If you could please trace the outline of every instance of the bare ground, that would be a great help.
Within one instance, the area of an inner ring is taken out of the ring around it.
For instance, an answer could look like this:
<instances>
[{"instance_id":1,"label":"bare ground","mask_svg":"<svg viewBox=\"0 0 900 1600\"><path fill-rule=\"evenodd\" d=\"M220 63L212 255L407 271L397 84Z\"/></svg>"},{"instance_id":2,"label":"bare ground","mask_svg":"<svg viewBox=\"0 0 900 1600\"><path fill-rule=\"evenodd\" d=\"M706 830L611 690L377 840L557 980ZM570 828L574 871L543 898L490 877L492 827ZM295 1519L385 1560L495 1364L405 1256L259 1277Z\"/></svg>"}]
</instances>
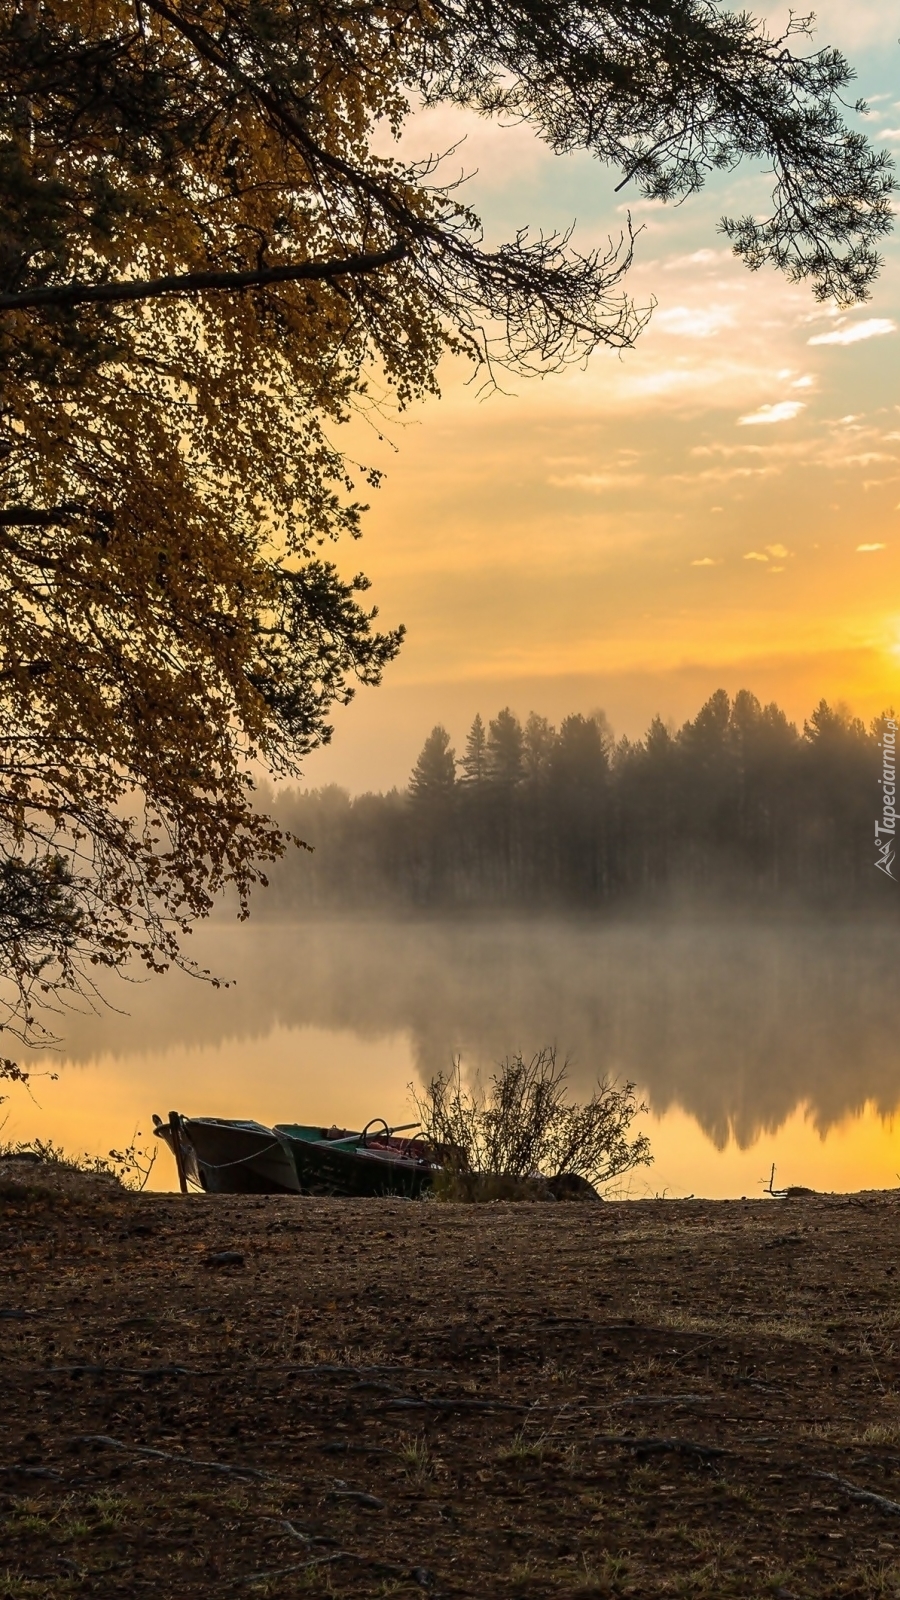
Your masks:
<instances>
[{"instance_id":1,"label":"bare ground","mask_svg":"<svg viewBox=\"0 0 900 1600\"><path fill-rule=\"evenodd\" d=\"M900 1196L878 1194L785 1201L486 1205L131 1195L104 1181L11 1163L0 1167L0 1217L4 1270L0 1293L0 1597L468 1595L488 1600L631 1596L900 1596Z\"/></svg>"}]
</instances>

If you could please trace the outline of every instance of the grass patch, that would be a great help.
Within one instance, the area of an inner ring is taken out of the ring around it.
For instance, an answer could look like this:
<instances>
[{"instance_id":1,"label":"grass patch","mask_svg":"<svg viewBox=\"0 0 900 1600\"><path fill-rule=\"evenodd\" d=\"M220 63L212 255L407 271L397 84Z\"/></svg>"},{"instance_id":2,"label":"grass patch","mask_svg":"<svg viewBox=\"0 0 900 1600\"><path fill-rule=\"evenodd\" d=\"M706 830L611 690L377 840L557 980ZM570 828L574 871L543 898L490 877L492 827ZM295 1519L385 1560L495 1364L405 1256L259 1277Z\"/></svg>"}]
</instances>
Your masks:
<instances>
[{"instance_id":1,"label":"grass patch","mask_svg":"<svg viewBox=\"0 0 900 1600\"><path fill-rule=\"evenodd\" d=\"M728 1312L700 1314L683 1311L676 1307L654 1306L651 1316L656 1325L686 1332L707 1333L724 1337L745 1336L761 1336L767 1338L777 1338L796 1343L821 1345L830 1343L823 1330L808 1321L802 1321L794 1316L774 1317L769 1315L737 1317Z\"/></svg>"},{"instance_id":2,"label":"grass patch","mask_svg":"<svg viewBox=\"0 0 900 1600\"><path fill-rule=\"evenodd\" d=\"M428 1443L424 1435L405 1435L402 1439L397 1453L403 1468L409 1478L415 1482L422 1483L434 1475L434 1463Z\"/></svg>"}]
</instances>

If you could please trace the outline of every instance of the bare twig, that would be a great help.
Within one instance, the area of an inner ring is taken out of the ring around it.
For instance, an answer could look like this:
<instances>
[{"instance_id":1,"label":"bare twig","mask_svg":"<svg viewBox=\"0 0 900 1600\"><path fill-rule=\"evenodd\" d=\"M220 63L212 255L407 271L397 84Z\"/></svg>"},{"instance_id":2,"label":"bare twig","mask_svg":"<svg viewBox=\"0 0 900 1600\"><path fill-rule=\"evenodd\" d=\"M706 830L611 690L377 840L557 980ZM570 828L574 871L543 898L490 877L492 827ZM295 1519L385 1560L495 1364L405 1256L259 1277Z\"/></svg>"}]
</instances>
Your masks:
<instances>
[{"instance_id":1,"label":"bare twig","mask_svg":"<svg viewBox=\"0 0 900 1600\"><path fill-rule=\"evenodd\" d=\"M277 1577L303 1571L315 1567L334 1563L341 1560L360 1560L349 1552L340 1551L326 1556L313 1557L303 1562L243 1575L231 1581L231 1588L246 1584L260 1582Z\"/></svg>"},{"instance_id":2,"label":"bare twig","mask_svg":"<svg viewBox=\"0 0 900 1600\"><path fill-rule=\"evenodd\" d=\"M632 1407L705 1404L717 1398L710 1394L689 1394L661 1395L662 1396L642 1395L626 1396L609 1402L610 1408L619 1407Z\"/></svg>"},{"instance_id":3,"label":"bare twig","mask_svg":"<svg viewBox=\"0 0 900 1600\"><path fill-rule=\"evenodd\" d=\"M378 1497L366 1492L347 1488L335 1488L329 1492L328 1499L351 1501L365 1508L375 1510L383 1510L386 1506L386 1502Z\"/></svg>"},{"instance_id":4,"label":"bare twig","mask_svg":"<svg viewBox=\"0 0 900 1600\"><path fill-rule=\"evenodd\" d=\"M674 1453L704 1459L711 1459L733 1454L731 1450L723 1446L709 1445L694 1441L671 1438L637 1437L622 1435L595 1435L594 1442L600 1444L608 1444L631 1450L638 1454Z\"/></svg>"},{"instance_id":5,"label":"bare twig","mask_svg":"<svg viewBox=\"0 0 900 1600\"><path fill-rule=\"evenodd\" d=\"M834 1474L821 1470L812 1470L812 1477L831 1482L852 1500L864 1504L870 1504L888 1515L900 1515L900 1504L873 1491L858 1487Z\"/></svg>"},{"instance_id":6,"label":"bare twig","mask_svg":"<svg viewBox=\"0 0 900 1600\"><path fill-rule=\"evenodd\" d=\"M78 1435L78 1442L152 1458L166 1460L182 1465L223 1474L251 1478L274 1478L275 1475L260 1469L244 1466L237 1466L219 1462L202 1461L177 1453L159 1450L151 1447L129 1444L104 1435Z\"/></svg>"},{"instance_id":7,"label":"bare twig","mask_svg":"<svg viewBox=\"0 0 900 1600\"><path fill-rule=\"evenodd\" d=\"M44 1479L60 1479L60 1473L52 1469L13 1463L0 1466L0 1475L30 1477Z\"/></svg>"}]
</instances>

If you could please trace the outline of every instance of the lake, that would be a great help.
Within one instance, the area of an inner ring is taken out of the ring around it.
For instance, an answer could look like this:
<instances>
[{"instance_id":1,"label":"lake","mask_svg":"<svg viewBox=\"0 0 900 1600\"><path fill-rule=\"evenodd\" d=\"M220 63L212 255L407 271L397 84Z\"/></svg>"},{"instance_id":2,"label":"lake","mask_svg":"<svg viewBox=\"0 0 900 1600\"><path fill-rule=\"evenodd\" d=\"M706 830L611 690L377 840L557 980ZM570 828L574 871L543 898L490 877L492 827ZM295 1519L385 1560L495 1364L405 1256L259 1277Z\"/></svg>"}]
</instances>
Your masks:
<instances>
[{"instance_id":1,"label":"lake","mask_svg":"<svg viewBox=\"0 0 900 1600\"><path fill-rule=\"evenodd\" d=\"M655 1164L632 1175L622 1192L716 1197L758 1195L775 1162L776 1182L839 1191L900 1185L900 1133L892 1120L900 1102L897 983L900 930L887 922L658 917L604 921L540 918L465 921L353 919L207 926L193 941L192 955L230 985L220 989L178 973L106 989L114 1008L65 1014L56 1021L65 1043L52 1057L20 1052L20 1059L59 1077L33 1079L33 1099L15 1087L5 1106L4 1139L50 1138L72 1151L122 1149L138 1130L149 1147L152 1111L359 1125L376 1114L398 1124L412 1120L409 1084L421 1085L459 1054L465 1074L486 1073L506 1054L553 1045L569 1059L573 1095L587 1095L597 1075L634 1079L649 1109L640 1122L651 1138ZM174 1164L163 1150L149 1180L154 1189L175 1186Z\"/></svg>"}]
</instances>

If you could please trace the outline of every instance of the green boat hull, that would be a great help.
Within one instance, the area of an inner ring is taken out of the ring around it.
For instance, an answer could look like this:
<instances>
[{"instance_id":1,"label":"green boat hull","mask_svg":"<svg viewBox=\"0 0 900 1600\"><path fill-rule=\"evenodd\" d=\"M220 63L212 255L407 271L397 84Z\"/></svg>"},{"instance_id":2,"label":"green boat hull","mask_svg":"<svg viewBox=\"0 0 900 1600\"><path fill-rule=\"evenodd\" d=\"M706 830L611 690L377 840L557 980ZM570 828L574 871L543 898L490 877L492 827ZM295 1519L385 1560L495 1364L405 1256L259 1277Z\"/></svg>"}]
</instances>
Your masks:
<instances>
[{"instance_id":1,"label":"green boat hull","mask_svg":"<svg viewBox=\"0 0 900 1600\"><path fill-rule=\"evenodd\" d=\"M360 1145L357 1136L343 1140L323 1139L321 1128L280 1124L274 1130L285 1139L292 1153L301 1191L309 1194L373 1197L391 1195L417 1199L433 1185L434 1168L426 1162L376 1153Z\"/></svg>"}]
</instances>

